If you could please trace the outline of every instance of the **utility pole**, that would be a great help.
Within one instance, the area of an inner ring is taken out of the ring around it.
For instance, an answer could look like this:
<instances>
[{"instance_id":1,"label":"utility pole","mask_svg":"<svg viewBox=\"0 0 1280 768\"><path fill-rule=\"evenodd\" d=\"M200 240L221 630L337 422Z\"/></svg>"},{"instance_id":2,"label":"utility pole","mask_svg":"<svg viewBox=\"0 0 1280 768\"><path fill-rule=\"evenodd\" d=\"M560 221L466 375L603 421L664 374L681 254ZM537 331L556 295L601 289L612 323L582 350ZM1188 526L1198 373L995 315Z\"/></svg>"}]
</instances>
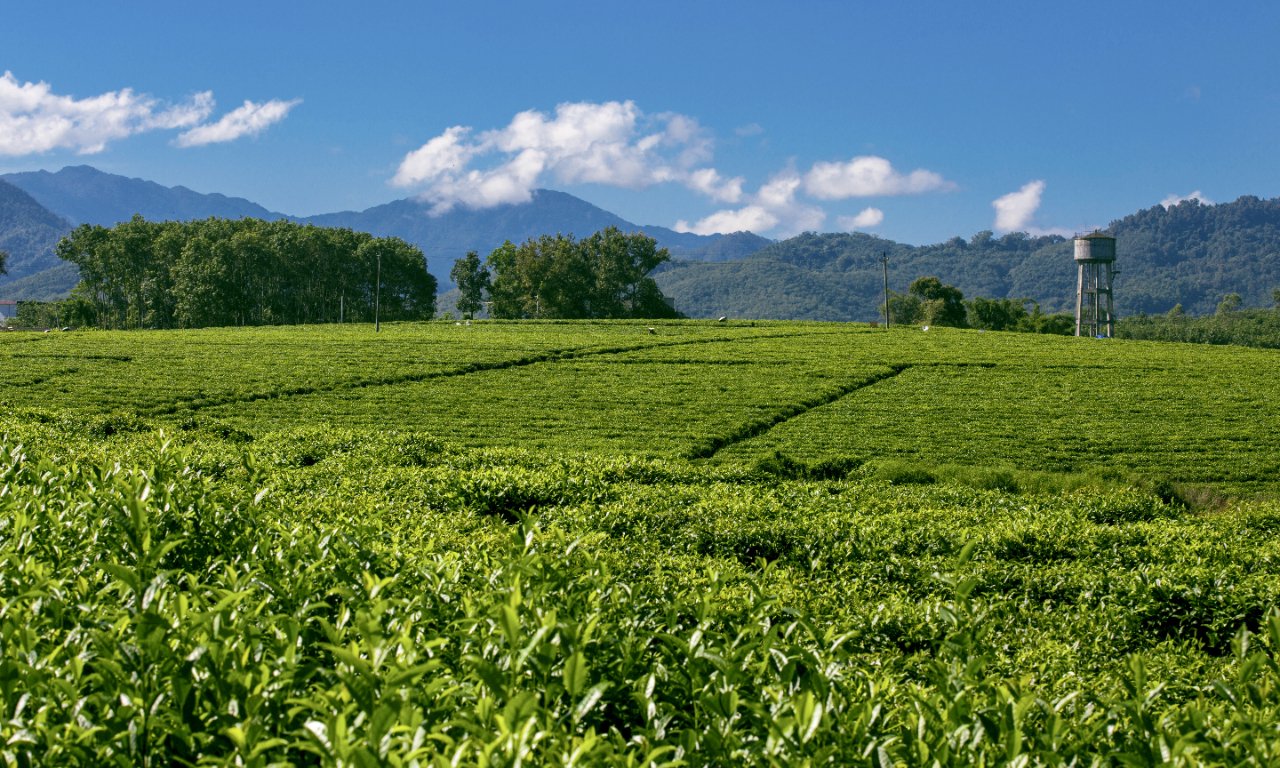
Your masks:
<instances>
[{"instance_id":1,"label":"utility pole","mask_svg":"<svg viewBox=\"0 0 1280 768\"><path fill-rule=\"evenodd\" d=\"M381 255L379 250L377 257L376 279L375 296L375 332L380 332L380 289L381 285L380 278Z\"/></svg>"},{"instance_id":2,"label":"utility pole","mask_svg":"<svg viewBox=\"0 0 1280 768\"><path fill-rule=\"evenodd\" d=\"M887 252L882 252L881 260L883 269L883 274L885 317L885 326L888 330L890 326L890 317L889 294L887 269L888 261L888 256Z\"/></svg>"}]
</instances>

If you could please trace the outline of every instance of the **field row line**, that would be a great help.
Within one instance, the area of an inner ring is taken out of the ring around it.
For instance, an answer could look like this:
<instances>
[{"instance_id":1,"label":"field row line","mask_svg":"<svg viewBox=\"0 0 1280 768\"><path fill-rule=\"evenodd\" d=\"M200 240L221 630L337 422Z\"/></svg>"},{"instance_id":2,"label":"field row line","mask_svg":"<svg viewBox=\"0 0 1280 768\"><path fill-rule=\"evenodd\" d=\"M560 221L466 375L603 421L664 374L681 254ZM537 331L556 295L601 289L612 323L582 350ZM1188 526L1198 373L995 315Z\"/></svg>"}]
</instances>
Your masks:
<instances>
[{"instance_id":1,"label":"field row line","mask_svg":"<svg viewBox=\"0 0 1280 768\"><path fill-rule=\"evenodd\" d=\"M174 402L139 411L141 416L162 416L233 404L375 387L396 386L457 377L478 373L524 367L537 364L642 351L652 349L715 343L728 343L766 339L811 336L811 332L779 332L741 337L715 337L679 340L600 348L585 347L554 350L539 354L491 362L475 362L440 371L411 373L376 379L338 382L327 385L297 387L266 392L247 393Z\"/></svg>"},{"instance_id":2,"label":"field row line","mask_svg":"<svg viewBox=\"0 0 1280 768\"><path fill-rule=\"evenodd\" d=\"M768 417L743 424L729 434L701 441L693 446L686 454L686 458L693 460L713 458L720 451L759 436L787 422L818 408L832 404L854 393L868 388L880 382L894 378L913 368L935 368L946 367L969 368L996 368L997 364L988 362L972 363L939 362L935 363L901 363L888 365L887 369L827 391L809 399L786 406Z\"/></svg>"}]
</instances>

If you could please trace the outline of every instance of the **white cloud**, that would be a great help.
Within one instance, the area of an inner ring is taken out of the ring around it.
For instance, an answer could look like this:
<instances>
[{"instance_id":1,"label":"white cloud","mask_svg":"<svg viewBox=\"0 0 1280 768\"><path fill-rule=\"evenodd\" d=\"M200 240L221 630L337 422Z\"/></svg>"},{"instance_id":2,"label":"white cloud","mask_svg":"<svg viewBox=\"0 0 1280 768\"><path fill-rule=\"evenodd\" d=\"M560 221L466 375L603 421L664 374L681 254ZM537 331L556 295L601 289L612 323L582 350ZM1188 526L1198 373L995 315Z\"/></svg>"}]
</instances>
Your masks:
<instances>
[{"instance_id":1,"label":"white cloud","mask_svg":"<svg viewBox=\"0 0 1280 768\"><path fill-rule=\"evenodd\" d=\"M700 234L728 233L745 230L760 233L778 228L781 234L788 235L819 228L825 218L825 212L820 208L799 202L796 195L802 184L802 178L793 170L786 170L774 176L753 195L749 204L736 210L721 210L691 224L681 219L675 226L676 231Z\"/></svg>"},{"instance_id":2,"label":"white cloud","mask_svg":"<svg viewBox=\"0 0 1280 768\"><path fill-rule=\"evenodd\" d=\"M955 185L935 172L919 169L907 174L898 173L887 159L874 156L859 156L846 163L836 162L816 162L805 176L804 183L806 192L816 198L828 200L875 196L916 194L952 189Z\"/></svg>"},{"instance_id":3,"label":"white cloud","mask_svg":"<svg viewBox=\"0 0 1280 768\"><path fill-rule=\"evenodd\" d=\"M1019 231L1035 236L1057 235L1067 237L1071 235L1071 231L1060 227L1044 228L1033 225L1032 220L1041 203L1041 198L1046 185L1043 180L1035 180L1021 187L1018 191L1007 194L993 201L992 206L997 210L993 228L1000 233Z\"/></svg>"},{"instance_id":4,"label":"white cloud","mask_svg":"<svg viewBox=\"0 0 1280 768\"><path fill-rule=\"evenodd\" d=\"M785 235L820 228L827 213L811 201L882 195L906 195L953 189L956 185L934 172L921 169L901 174L884 158L863 155L846 162L820 162L804 174L789 166L749 194L743 176L727 176L711 165L714 145L710 136L694 117L668 112L648 114L629 101L561 103L550 113L531 109L514 115L507 126L483 131L459 125L448 128L404 156L390 184L414 190L436 216L458 206L480 208L530 201L536 188L553 184L597 184L632 189L675 183L726 207L695 221L679 220L675 229L703 234L747 230ZM883 212L870 207L851 219L861 228L877 226L883 219ZM736 131L740 137L760 134L761 128L754 123Z\"/></svg>"},{"instance_id":5,"label":"white cloud","mask_svg":"<svg viewBox=\"0 0 1280 768\"><path fill-rule=\"evenodd\" d=\"M66 148L84 155L102 152L109 142L152 131L190 129L178 136L177 143L184 146L229 140L261 131L284 117L297 102L273 101L260 105L249 102L212 125L199 125L213 112L214 100L212 92L198 92L182 103L168 104L128 88L79 99L54 93L49 83L19 82L11 72L7 71L0 78L0 155L21 156Z\"/></svg>"},{"instance_id":6,"label":"white cloud","mask_svg":"<svg viewBox=\"0 0 1280 768\"><path fill-rule=\"evenodd\" d=\"M994 229L999 232L1025 231L1030 224L1032 218L1041 203L1041 197L1046 183L1042 180L1035 180L1025 185L1017 191L1005 195L993 201L992 205L996 211Z\"/></svg>"},{"instance_id":7,"label":"white cloud","mask_svg":"<svg viewBox=\"0 0 1280 768\"><path fill-rule=\"evenodd\" d=\"M1205 205L1215 205L1213 201L1204 196L1200 190L1196 190L1183 197L1172 193L1160 201L1160 205L1167 209L1182 202L1190 200L1196 200Z\"/></svg>"},{"instance_id":8,"label":"white cloud","mask_svg":"<svg viewBox=\"0 0 1280 768\"><path fill-rule=\"evenodd\" d=\"M246 100L242 106L226 114L216 122L195 127L179 135L175 141L176 145L182 147L204 146L208 144L230 142L246 136L257 135L276 123L284 119L293 108L299 104L302 100L297 99L289 101L273 100L260 104Z\"/></svg>"},{"instance_id":9,"label":"white cloud","mask_svg":"<svg viewBox=\"0 0 1280 768\"><path fill-rule=\"evenodd\" d=\"M714 168L702 167L712 156L712 142L695 118L673 113L645 115L632 101L598 103L562 103L552 115L532 109L515 115L507 127L474 134L470 128L455 125L405 156L390 183L403 187L418 187L423 198L433 203L432 211L439 214L457 205L478 208L530 200L534 189L548 178L564 184L591 183L636 189L662 183L679 183L716 201L734 203L742 198L742 178L723 178Z\"/></svg>"},{"instance_id":10,"label":"white cloud","mask_svg":"<svg viewBox=\"0 0 1280 768\"><path fill-rule=\"evenodd\" d=\"M730 179L723 179L716 170L711 168L705 168L693 172L687 177L686 185L690 188L705 195L714 201L732 204L739 202L742 198L744 180L741 176Z\"/></svg>"},{"instance_id":11,"label":"white cloud","mask_svg":"<svg viewBox=\"0 0 1280 768\"><path fill-rule=\"evenodd\" d=\"M673 228L679 232L687 232L703 235L749 231L758 233L773 229L779 222L779 218L761 205L749 205L736 210L722 210L705 217L692 225L681 219Z\"/></svg>"},{"instance_id":12,"label":"white cloud","mask_svg":"<svg viewBox=\"0 0 1280 768\"><path fill-rule=\"evenodd\" d=\"M128 88L81 99L55 94L48 83L21 82L7 70L0 78L0 155L19 156L69 148L81 154L93 154L103 151L109 142L147 131L189 127L206 118L213 108L212 95L207 92L196 94L186 104L164 105L154 98L136 93Z\"/></svg>"},{"instance_id":13,"label":"white cloud","mask_svg":"<svg viewBox=\"0 0 1280 768\"><path fill-rule=\"evenodd\" d=\"M462 143L470 130L462 126L454 126L407 155L402 162L392 182L399 186L409 186L459 171L469 163L476 150Z\"/></svg>"},{"instance_id":14,"label":"white cloud","mask_svg":"<svg viewBox=\"0 0 1280 768\"><path fill-rule=\"evenodd\" d=\"M854 216L838 218L838 225L845 230L859 230L873 228L881 224L884 219L884 213L880 208L869 207L864 209Z\"/></svg>"}]
</instances>

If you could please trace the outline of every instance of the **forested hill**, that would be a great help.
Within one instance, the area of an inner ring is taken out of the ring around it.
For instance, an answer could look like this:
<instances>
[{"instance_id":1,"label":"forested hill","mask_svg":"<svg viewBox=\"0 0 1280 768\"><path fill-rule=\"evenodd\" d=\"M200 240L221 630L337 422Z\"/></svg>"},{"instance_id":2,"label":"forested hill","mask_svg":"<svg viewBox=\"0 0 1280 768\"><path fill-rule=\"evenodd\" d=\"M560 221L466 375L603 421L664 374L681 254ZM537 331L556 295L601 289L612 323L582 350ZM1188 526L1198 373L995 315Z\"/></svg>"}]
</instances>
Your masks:
<instances>
[{"instance_id":1,"label":"forested hill","mask_svg":"<svg viewBox=\"0 0 1280 768\"><path fill-rule=\"evenodd\" d=\"M9 281L20 280L47 268L49 264L57 261L54 251L57 242L70 228L69 223L41 205L28 194L12 185L0 180L0 250L10 255L7 261L7 275L0 279ZM0 289L0 293L6 293L5 289Z\"/></svg>"},{"instance_id":2,"label":"forested hill","mask_svg":"<svg viewBox=\"0 0 1280 768\"><path fill-rule=\"evenodd\" d=\"M863 234L805 234L770 245L745 260L723 264L676 263L657 277L658 284L684 314L696 317L721 316L840 320L877 318L883 297L882 254L888 254L890 289L901 292L918 276L933 275L961 289L967 297L1031 298L1047 312L1073 309L1076 274L1070 239L1055 236L1033 237L1017 232L997 238L985 230L967 240L958 237L936 245L910 246ZM1155 206L1113 222L1107 231L1117 237L1117 311L1123 315L1166 312L1178 303L1192 314L1211 314L1225 294L1240 293L1245 306L1270 306L1272 289L1280 286L1280 199L1241 198L1231 203L1207 206L1192 200L1170 207Z\"/></svg>"}]
</instances>

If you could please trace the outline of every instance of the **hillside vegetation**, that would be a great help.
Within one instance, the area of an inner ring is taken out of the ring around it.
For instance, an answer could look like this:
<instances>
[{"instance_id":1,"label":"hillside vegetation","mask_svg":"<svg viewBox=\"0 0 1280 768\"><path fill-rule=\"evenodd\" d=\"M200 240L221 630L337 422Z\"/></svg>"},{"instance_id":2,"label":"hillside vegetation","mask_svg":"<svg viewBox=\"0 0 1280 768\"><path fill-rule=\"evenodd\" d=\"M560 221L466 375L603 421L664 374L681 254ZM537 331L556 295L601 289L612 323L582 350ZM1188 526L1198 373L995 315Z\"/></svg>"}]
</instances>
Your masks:
<instances>
[{"instance_id":1,"label":"hillside vegetation","mask_svg":"<svg viewBox=\"0 0 1280 768\"><path fill-rule=\"evenodd\" d=\"M998 237L984 231L967 240L958 237L936 245L910 246L859 233L804 234L766 247L745 260L724 264L681 263L658 275L658 284L684 314L695 317L730 316L824 320L877 320L883 299L882 255L888 254L890 289L901 291L916 278L930 274L958 288L968 297L1032 299L1047 313L1073 310L1076 273L1070 240L1055 236L1033 237L1017 232ZM1271 291L1280 285L1280 199L1241 198L1231 203L1207 206L1193 199L1168 208L1156 205L1113 222L1106 231L1117 238L1117 311L1122 315L1164 313L1179 304L1188 315L1211 315L1226 294L1240 294L1246 307L1271 306Z\"/></svg>"},{"instance_id":2,"label":"hillside vegetation","mask_svg":"<svg viewBox=\"0 0 1280 768\"><path fill-rule=\"evenodd\" d=\"M1277 351L943 330L880 330L828 324L662 322L652 328L625 321L370 325L0 335L8 381L0 394L0 754L8 764L119 765L947 765L1274 764L1280 757L1280 419Z\"/></svg>"},{"instance_id":3,"label":"hillside vegetation","mask_svg":"<svg viewBox=\"0 0 1280 768\"><path fill-rule=\"evenodd\" d=\"M57 242L70 227L67 222L41 206L29 195L0 179L0 250L10 255L6 263L6 273L0 276L0 280L12 281L29 276L48 267L50 263L55 263L54 250Z\"/></svg>"}]
</instances>

